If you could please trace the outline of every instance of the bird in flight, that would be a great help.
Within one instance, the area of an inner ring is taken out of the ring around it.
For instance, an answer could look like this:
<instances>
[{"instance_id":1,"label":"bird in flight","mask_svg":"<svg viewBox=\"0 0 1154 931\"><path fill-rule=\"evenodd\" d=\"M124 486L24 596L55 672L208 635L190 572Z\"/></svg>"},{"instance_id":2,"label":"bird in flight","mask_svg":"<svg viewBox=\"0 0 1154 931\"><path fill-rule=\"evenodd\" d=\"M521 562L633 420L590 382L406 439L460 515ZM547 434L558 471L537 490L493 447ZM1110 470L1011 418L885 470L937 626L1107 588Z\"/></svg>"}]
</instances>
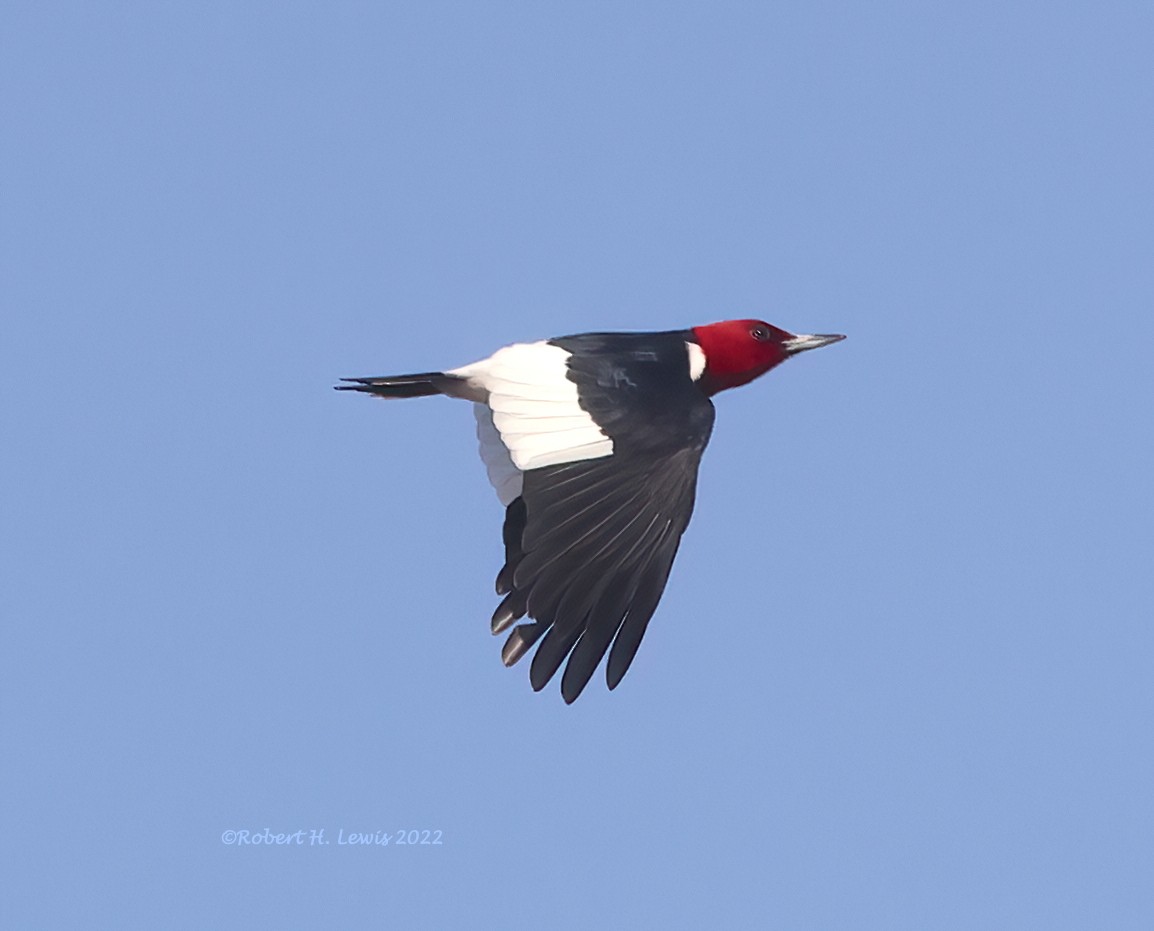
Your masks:
<instances>
[{"instance_id":1,"label":"bird in flight","mask_svg":"<svg viewBox=\"0 0 1154 931\"><path fill-rule=\"evenodd\" d=\"M616 688L629 667L663 592L676 552L693 510L698 467L714 423L713 394L748 383L792 356L845 339L843 335L796 335L758 320L732 320L682 330L639 333L590 333L506 346L484 360L442 372L342 379L338 388L390 399L445 395L473 402L482 459L506 513L503 528L505 561L496 579L497 596L504 596L491 620L493 634L509 631L501 660L510 667L539 643L530 666L531 687L540 691L568 658L560 688L567 704L579 696L607 651L607 687Z\"/></svg>"}]
</instances>

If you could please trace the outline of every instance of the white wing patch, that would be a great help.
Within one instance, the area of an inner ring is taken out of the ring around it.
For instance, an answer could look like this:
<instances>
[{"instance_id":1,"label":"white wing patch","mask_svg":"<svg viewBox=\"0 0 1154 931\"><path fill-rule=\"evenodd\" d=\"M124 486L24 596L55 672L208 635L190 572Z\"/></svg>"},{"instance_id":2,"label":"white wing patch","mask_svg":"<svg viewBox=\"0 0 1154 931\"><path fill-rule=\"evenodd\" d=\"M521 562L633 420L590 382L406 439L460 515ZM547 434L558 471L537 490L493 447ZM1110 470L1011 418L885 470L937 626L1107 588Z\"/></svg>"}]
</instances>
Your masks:
<instances>
[{"instance_id":1,"label":"white wing patch","mask_svg":"<svg viewBox=\"0 0 1154 931\"><path fill-rule=\"evenodd\" d=\"M705 370L707 361L704 352L698 343L690 341L686 341L685 345L688 353L690 371L689 372L691 380L696 382L702 375Z\"/></svg>"},{"instance_id":2,"label":"white wing patch","mask_svg":"<svg viewBox=\"0 0 1154 931\"><path fill-rule=\"evenodd\" d=\"M507 506L521 494L523 485L523 472L514 465L509 453L493 423L492 414L488 406L482 403L474 403L474 412L477 423L477 435L479 442L480 455L486 467L489 480L495 489L502 505Z\"/></svg>"},{"instance_id":3,"label":"white wing patch","mask_svg":"<svg viewBox=\"0 0 1154 931\"><path fill-rule=\"evenodd\" d=\"M606 457L613 454L613 442L579 405L576 385L567 378L567 362L571 353L543 342L507 346L489 358L446 373L464 378L487 399L487 417L482 417L482 410L475 410L482 455L502 502L507 504L520 493L520 479L512 480L509 468L520 471L574 461ZM504 463L496 445L504 447Z\"/></svg>"}]
</instances>

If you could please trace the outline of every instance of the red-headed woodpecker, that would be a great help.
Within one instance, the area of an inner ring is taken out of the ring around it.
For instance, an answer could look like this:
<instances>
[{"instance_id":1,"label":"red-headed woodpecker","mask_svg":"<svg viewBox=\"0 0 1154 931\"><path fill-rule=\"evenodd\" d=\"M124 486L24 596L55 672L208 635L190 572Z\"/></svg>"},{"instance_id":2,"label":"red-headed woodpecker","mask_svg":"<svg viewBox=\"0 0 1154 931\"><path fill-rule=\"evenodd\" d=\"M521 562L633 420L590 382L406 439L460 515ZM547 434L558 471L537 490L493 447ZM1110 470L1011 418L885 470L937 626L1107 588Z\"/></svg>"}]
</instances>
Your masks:
<instances>
[{"instance_id":1,"label":"red-headed woodpecker","mask_svg":"<svg viewBox=\"0 0 1154 931\"><path fill-rule=\"evenodd\" d=\"M675 331L648 333L592 333L508 346L482 361L443 372L347 379L339 388L392 399L441 394L474 402L481 456L506 513L504 527L505 562L496 579L497 595L505 596L492 617L492 632L498 635L526 616L529 620L512 628L502 651L504 665L512 666L540 640L529 671L532 688L540 691L568 657L560 688L565 702L575 701L608 649L607 683L613 690L629 667L656 608L693 509L698 466L715 421L711 395L750 382L793 355L844 339L842 335L795 335L758 320L735 320Z\"/></svg>"}]
</instances>

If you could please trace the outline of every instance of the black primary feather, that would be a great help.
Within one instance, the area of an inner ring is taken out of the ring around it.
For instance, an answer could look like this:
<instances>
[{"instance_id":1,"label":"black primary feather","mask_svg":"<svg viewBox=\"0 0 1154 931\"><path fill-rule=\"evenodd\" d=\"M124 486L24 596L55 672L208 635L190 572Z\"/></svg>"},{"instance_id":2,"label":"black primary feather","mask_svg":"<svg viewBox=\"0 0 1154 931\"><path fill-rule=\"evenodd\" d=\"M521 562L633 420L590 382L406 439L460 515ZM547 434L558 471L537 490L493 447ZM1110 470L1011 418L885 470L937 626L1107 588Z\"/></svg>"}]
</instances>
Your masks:
<instances>
[{"instance_id":1,"label":"black primary feather","mask_svg":"<svg viewBox=\"0 0 1154 931\"><path fill-rule=\"evenodd\" d=\"M689 522L693 508L700 449L684 449L661 460L615 456L529 471L525 474L524 503L527 517L520 550L512 551L517 562L504 566L501 576L511 578L513 587L506 600L518 615L526 609L533 622L514 627L502 656L510 666L542 638L529 671L533 689L542 689L569 656L561 691L566 702L575 701L610 646L615 643L607 679L615 687L631 662L662 593L682 535ZM575 513L561 533L546 517L537 522L537 513L548 515L560 506ZM550 477L564 471L566 482L555 485Z\"/></svg>"}]
</instances>

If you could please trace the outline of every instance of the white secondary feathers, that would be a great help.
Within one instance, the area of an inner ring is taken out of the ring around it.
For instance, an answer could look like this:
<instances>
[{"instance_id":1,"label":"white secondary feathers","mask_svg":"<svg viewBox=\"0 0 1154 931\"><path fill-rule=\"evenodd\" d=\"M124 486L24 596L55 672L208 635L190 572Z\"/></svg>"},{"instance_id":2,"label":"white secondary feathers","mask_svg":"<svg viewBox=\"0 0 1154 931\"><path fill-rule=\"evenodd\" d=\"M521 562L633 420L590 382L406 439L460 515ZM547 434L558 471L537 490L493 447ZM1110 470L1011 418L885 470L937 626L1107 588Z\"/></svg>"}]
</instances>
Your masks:
<instances>
[{"instance_id":1,"label":"white secondary feathers","mask_svg":"<svg viewBox=\"0 0 1154 931\"><path fill-rule=\"evenodd\" d=\"M697 381L701 377L705 370L706 366L706 359L705 354L698 342L686 341L686 347L689 360L690 374L691 381Z\"/></svg>"},{"instance_id":2,"label":"white secondary feathers","mask_svg":"<svg viewBox=\"0 0 1154 931\"><path fill-rule=\"evenodd\" d=\"M467 379L478 403L477 418L481 454L502 503L507 504L520 493L520 471L556 464L605 457L613 454L613 442L579 405L576 385L566 377L570 352L542 341L505 347L489 358L445 373Z\"/></svg>"},{"instance_id":3,"label":"white secondary feathers","mask_svg":"<svg viewBox=\"0 0 1154 931\"><path fill-rule=\"evenodd\" d=\"M521 494L523 485L523 472L514 465L509 453L493 423L492 413L485 403L475 403L473 407L477 423L477 435L481 457L486 467L489 480L495 489L502 505L507 506Z\"/></svg>"}]
</instances>

